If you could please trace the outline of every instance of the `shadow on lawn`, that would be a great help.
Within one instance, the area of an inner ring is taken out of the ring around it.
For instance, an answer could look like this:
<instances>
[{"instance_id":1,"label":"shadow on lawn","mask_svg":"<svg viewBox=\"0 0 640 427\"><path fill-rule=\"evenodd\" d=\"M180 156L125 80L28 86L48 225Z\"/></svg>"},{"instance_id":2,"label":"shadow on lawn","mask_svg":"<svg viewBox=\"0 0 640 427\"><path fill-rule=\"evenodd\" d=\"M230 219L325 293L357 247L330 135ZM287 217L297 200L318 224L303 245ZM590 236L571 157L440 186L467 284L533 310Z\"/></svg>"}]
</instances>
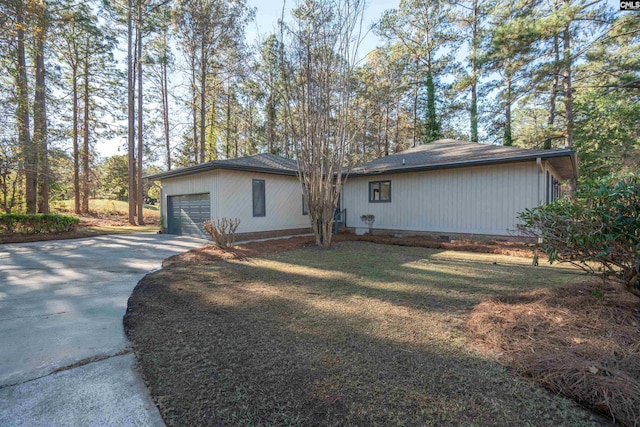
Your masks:
<instances>
[{"instance_id":1,"label":"shadow on lawn","mask_svg":"<svg viewBox=\"0 0 640 427\"><path fill-rule=\"evenodd\" d=\"M393 271L413 270L402 265L392 271L386 255L370 248L357 256L361 265L370 266L372 259L379 259L378 270L346 272L348 253L332 253L338 259L328 260L329 252L295 251L273 259L225 263L203 266L175 266L148 276L139 284L131 298L125 326L150 389L168 425L358 425L585 425L591 417L571 402L508 375L504 368L467 350L463 332L459 329L464 317L454 311L469 309L487 293L503 292L479 285L467 288L475 295L443 295L444 285L432 287L426 276L413 277L408 283L377 287ZM436 280L468 284L465 274L438 272ZM519 273L514 280L521 281L527 273ZM283 272L283 264L292 271Z\"/></svg>"}]
</instances>

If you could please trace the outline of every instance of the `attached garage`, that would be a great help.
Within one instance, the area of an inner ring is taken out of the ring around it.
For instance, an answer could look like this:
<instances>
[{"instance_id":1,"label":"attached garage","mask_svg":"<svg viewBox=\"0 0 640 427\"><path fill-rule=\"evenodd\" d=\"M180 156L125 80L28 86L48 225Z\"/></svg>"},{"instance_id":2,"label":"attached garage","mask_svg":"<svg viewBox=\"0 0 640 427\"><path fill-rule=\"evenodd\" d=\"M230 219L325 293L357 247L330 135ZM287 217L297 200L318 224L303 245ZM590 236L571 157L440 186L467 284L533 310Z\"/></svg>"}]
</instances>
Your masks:
<instances>
[{"instance_id":1,"label":"attached garage","mask_svg":"<svg viewBox=\"0 0 640 427\"><path fill-rule=\"evenodd\" d=\"M209 238L201 226L202 222L210 219L229 218L241 221L236 233L237 241L306 233L310 232L309 217L303 209L301 186L297 176L297 164L295 160L287 159L271 154L260 154L241 158L214 161L179 169L175 169L148 177L148 179L161 181L161 195L160 199L161 211L162 231L171 234L187 234Z\"/></svg>"},{"instance_id":2,"label":"attached garage","mask_svg":"<svg viewBox=\"0 0 640 427\"><path fill-rule=\"evenodd\" d=\"M363 215L375 215L375 228L378 232L447 235L513 237L519 212L550 202L559 195L559 181L577 178L577 155L573 149L532 150L452 140L438 140L397 153L351 168L342 195L341 211L354 220L348 225L358 233L369 230L359 219ZM304 205L296 161L266 153L234 159L218 160L154 175L147 178L161 181L162 227L169 233L203 236L202 222L212 218L235 218L241 221L237 231L238 240L306 233L310 232L310 220Z\"/></svg>"},{"instance_id":3,"label":"attached garage","mask_svg":"<svg viewBox=\"0 0 640 427\"><path fill-rule=\"evenodd\" d=\"M211 206L209 193L204 193L200 194L176 195L167 197L167 212L168 234L204 236L206 235L202 225L203 222L211 219Z\"/></svg>"}]
</instances>

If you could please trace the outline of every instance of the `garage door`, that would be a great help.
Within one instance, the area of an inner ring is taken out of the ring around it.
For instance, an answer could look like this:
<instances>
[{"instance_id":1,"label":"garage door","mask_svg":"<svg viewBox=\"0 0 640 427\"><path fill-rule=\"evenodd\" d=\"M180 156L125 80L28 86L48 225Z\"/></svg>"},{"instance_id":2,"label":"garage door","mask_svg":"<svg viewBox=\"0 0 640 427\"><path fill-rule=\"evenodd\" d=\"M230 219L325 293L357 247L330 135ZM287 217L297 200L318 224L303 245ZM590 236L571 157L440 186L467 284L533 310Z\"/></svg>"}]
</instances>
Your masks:
<instances>
[{"instance_id":1,"label":"garage door","mask_svg":"<svg viewBox=\"0 0 640 427\"><path fill-rule=\"evenodd\" d=\"M168 234L205 236L206 234L202 226L203 222L211 219L210 208L210 197L208 193L203 194L197 194L168 196L167 200L168 224Z\"/></svg>"}]
</instances>

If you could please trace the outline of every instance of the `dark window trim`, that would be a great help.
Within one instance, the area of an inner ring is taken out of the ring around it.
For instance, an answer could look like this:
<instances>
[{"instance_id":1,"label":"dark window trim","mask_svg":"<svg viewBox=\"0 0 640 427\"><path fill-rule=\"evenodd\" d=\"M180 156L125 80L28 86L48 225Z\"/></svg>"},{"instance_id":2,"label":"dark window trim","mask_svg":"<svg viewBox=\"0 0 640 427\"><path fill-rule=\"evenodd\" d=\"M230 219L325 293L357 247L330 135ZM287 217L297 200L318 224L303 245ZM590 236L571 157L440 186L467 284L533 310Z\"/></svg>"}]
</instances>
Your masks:
<instances>
[{"instance_id":1,"label":"dark window trim","mask_svg":"<svg viewBox=\"0 0 640 427\"><path fill-rule=\"evenodd\" d=\"M390 203L392 200L392 193L391 180L381 180L377 181L369 181L369 189L368 187L369 195L369 203ZM389 199L387 200L374 200L372 196L373 196L373 185L378 184L380 184L380 197L382 197L382 184L383 184L388 182L389 186Z\"/></svg>"},{"instance_id":2,"label":"dark window trim","mask_svg":"<svg viewBox=\"0 0 640 427\"><path fill-rule=\"evenodd\" d=\"M548 170L546 172L546 204L548 205L550 202L550 174Z\"/></svg>"},{"instance_id":3,"label":"dark window trim","mask_svg":"<svg viewBox=\"0 0 640 427\"><path fill-rule=\"evenodd\" d=\"M266 181L263 179L252 179L252 199L253 217L266 217ZM256 214L256 209L255 192L254 188L256 182L262 182L262 190L263 194L262 201L262 214Z\"/></svg>"}]
</instances>

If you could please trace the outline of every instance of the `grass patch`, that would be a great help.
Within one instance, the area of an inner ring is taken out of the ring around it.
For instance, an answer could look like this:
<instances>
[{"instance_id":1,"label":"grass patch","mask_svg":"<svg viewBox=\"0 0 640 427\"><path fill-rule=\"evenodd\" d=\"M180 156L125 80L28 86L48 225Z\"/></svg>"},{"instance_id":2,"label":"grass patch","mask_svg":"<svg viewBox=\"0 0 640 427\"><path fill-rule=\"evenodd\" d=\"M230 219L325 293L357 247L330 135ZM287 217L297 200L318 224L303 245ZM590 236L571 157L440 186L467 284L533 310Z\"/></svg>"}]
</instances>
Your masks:
<instances>
[{"instance_id":1,"label":"grass patch","mask_svg":"<svg viewBox=\"0 0 640 427\"><path fill-rule=\"evenodd\" d=\"M150 232L158 232L159 228L157 225L141 226L121 226L123 225L111 226L106 225L98 226L89 226L79 225L74 230L66 232L46 234L24 235L20 234L0 236L0 244L20 243L55 240L63 240L90 237L104 235L141 233Z\"/></svg>"},{"instance_id":2,"label":"grass patch","mask_svg":"<svg viewBox=\"0 0 640 427\"><path fill-rule=\"evenodd\" d=\"M488 298L531 289L560 285L582 278L575 270L561 267L531 267L528 259L503 256L373 244L362 242L341 242L330 251L312 247L246 259L204 263L176 262L140 281L131 298L124 323L143 375L167 425L582 425L592 424L594 417L575 403L509 374L504 367L471 347L464 322L475 305Z\"/></svg>"},{"instance_id":3,"label":"grass patch","mask_svg":"<svg viewBox=\"0 0 640 427\"><path fill-rule=\"evenodd\" d=\"M7 243L17 243L52 240L81 238L101 235L156 232L160 229L160 212L158 206L145 205L144 212L145 226L131 226L128 222L128 206L127 202L104 199L91 199L89 203L90 211L87 215L77 215L72 213L74 206L74 200L69 200L52 202L51 207L53 212L62 213L79 217L79 224L74 230L58 233L42 233L34 235L14 234L0 236L0 244Z\"/></svg>"},{"instance_id":4,"label":"grass patch","mask_svg":"<svg viewBox=\"0 0 640 427\"><path fill-rule=\"evenodd\" d=\"M128 214L128 201L123 201L108 199L89 199L89 210L96 213L118 215L124 215ZM69 200L64 200L52 202L52 208L56 210L71 212L74 208L74 199ZM154 212L159 212L159 205L148 205L144 204L144 209L149 212L144 214L145 216Z\"/></svg>"}]
</instances>

